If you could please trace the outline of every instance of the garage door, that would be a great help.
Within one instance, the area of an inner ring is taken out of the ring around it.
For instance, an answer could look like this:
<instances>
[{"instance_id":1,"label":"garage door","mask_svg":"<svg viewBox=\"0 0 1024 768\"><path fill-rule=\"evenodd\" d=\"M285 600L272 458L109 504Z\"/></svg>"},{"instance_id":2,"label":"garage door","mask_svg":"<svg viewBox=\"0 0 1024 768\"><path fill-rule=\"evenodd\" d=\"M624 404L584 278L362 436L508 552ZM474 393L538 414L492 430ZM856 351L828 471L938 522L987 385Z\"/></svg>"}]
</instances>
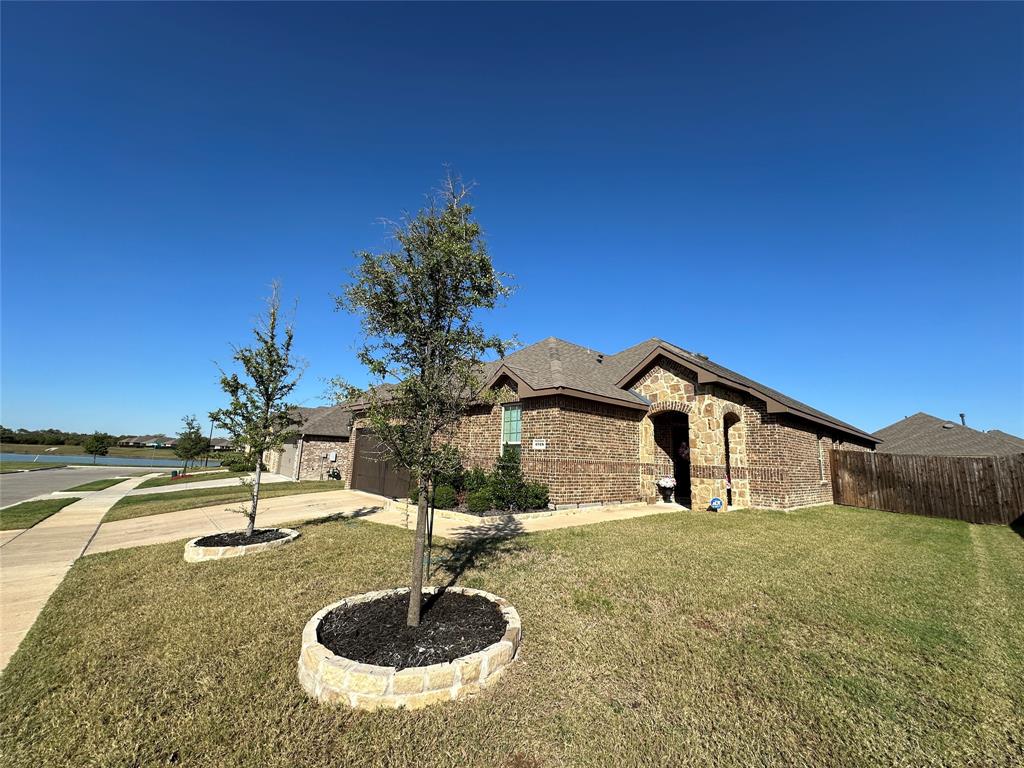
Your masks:
<instances>
[{"instance_id":1,"label":"garage door","mask_svg":"<svg viewBox=\"0 0 1024 768\"><path fill-rule=\"evenodd\" d=\"M352 488L395 498L403 498L408 496L410 484L410 476L407 470L385 459L384 451L378 438L371 430L359 429L356 433Z\"/></svg>"}]
</instances>

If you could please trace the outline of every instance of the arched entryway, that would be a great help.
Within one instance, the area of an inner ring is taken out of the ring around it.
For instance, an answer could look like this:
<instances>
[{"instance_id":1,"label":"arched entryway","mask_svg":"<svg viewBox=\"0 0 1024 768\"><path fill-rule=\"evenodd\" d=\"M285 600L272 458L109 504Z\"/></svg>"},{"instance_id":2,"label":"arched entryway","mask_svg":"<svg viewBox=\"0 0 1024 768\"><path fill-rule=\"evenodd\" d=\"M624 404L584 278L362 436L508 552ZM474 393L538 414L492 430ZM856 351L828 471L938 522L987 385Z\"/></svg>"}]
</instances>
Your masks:
<instances>
[{"instance_id":1,"label":"arched entryway","mask_svg":"<svg viewBox=\"0 0 1024 768\"><path fill-rule=\"evenodd\" d=\"M678 503L689 507L691 502L691 469L689 416L684 412L672 410L664 410L649 417L653 428L653 462L655 466L656 479L666 476L673 477L676 482L673 498Z\"/></svg>"}]
</instances>

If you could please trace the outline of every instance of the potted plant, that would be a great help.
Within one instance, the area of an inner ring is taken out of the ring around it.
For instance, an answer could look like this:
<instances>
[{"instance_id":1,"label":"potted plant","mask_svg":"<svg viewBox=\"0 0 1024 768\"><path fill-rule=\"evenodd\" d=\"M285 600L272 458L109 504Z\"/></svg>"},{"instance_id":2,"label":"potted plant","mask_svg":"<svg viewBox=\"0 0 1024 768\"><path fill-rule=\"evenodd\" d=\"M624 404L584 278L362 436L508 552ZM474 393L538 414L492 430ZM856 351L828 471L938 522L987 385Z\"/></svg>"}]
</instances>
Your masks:
<instances>
[{"instance_id":1,"label":"potted plant","mask_svg":"<svg viewBox=\"0 0 1024 768\"><path fill-rule=\"evenodd\" d=\"M657 486L660 494L661 494L663 503L671 503L674 490L676 486L676 480L671 477L663 477L657 481Z\"/></svg>"}]
</instances>

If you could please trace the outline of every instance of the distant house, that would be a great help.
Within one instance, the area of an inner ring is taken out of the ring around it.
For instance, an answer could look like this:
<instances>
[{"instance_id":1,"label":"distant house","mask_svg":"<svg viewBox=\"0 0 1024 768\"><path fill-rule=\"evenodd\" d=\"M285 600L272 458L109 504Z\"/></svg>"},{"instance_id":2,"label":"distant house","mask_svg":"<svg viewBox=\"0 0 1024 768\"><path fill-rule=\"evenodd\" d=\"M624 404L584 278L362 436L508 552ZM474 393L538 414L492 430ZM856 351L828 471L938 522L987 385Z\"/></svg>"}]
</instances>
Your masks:
<instances>
[{"instance_id":1,"label":"distant house","mask_svg":"<svg viewBox=\"0 0 1024 768\"><path fill-rule=\"evenodd\" d=\"M999 430L983 432L952 421L940 419L927 413L919 412L875 432L884 441L875 449L880 453L943 456L1004 456L1024 453L1024 440Z\"/></svg>"},{"instance_id":2,"label":"distant house","mask_svg":"<svg viewBox=\"0 0 1024 768\"><path fill-rule=\"evenodd\" d=\"M177 443L176 439L167 437L161 433L156 435L146 435L125 437L117 442L118 447L131 447L168 448L172 447Z\"/></svg>"},{"instance_id":3,"label":"distant house","mask_svg":"<svg viewBox=\"0 0 1024 768\"><path fill-rule=\"evenodd\" d=\"M211 450L215 452L229 451L233 449L233 444L231 440L225 438L215 437L210 442Z\"/></svg>"}]
</instances>

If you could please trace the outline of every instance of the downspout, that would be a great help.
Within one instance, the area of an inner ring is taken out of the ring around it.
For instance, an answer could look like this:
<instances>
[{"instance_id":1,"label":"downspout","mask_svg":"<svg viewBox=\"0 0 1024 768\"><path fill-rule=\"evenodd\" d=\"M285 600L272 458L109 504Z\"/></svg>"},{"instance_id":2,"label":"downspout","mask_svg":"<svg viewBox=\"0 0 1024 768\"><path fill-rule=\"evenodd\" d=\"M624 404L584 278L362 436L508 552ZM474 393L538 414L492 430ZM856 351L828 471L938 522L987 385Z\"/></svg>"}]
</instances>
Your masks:
<instances>
[{"instance_id":1,"label":"downspout","mask_svg":"<svg viewBox=\"0 0 1024 768\"><path fill-rule=\"evenodd\" d=\"M292 480L296 482L299 478L304 441L302 435L298 440L296 457L293 472Z\"/></svg>"}]
</instances>

